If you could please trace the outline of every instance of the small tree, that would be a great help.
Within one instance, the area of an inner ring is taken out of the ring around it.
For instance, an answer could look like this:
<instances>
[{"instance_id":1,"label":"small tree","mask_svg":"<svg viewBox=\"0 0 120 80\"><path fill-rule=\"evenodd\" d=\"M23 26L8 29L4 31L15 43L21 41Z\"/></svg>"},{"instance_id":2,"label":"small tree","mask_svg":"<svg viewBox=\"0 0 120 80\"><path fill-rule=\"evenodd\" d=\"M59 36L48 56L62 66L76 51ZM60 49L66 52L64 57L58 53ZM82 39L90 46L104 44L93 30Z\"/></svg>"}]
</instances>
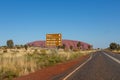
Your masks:
<instances>
[{"instance_id":1,"label":"small tree","mask_svg":"<svg viewBox=\"0 0 120 80\"><path fill-rule=\"evenodd\" d=\"M116 50L118 48L118 44L116 43L111 43L109 46L110 49L112 50Z\"/></svg>"},{"instance_id":2,"label":"small tree","mask_svg":"<svg viewBox=\"0 0 120 80\"><path fill-rule=\"evenodd\" d=\"M117 44L117 49L119 52L120 48L120 44Z\"/></svg>"},{"instance_id":3,"label":"small tree","mask_svg":"<svg viewBox=\"0 0 120 80\"><path fill-rule=\"evenodd\" d=\"M5 46L3 46L3 53L6 53L7 51L7 47Z\"/></svg>"},{"instance_id":4,"label":"small tree","mask_svg":"<svg viewBox=\"0 0 120 80\"><path fill-rule=\"evenodd\" d=\"M23 48L24 48L24 45L21 44L20 47Z\"/></svg>"},{"instance_id":5,"label":"small tree","mask_svg":"<svg viewBox=\"0 0 120 80\"><path fill-rule=\"evenodd\" d=\"M81 42L78 42L77 45L77 46L79 50L81 46Z\"/></svg>"},{"instance_id":6,"label":"small tree","mask_svg":"<svg viewBox=\"0 0 120 80\"><path fill-rule=\"evenodd\" d=\"M28 45L24 45L24 47L27 51L28 48Z\"/></svg>"},{"instance_id":7,"label":"small tree","mask_svg":"<svg viewBox=\"0 0 120 80\"><path fill-rule=\"evenodd\" d=\"M62 46L57 46L57 49L60 49L61 47Z\"/></svg>"},{"instance_id":8,"label":"small tree","mask_svg":"<svg viewBox=\"0 0 120 80\"><path fill-rule=\"evenodd\" d=\"M72 44L70 47L71 51L73 48Z\"/></svg>"},{"instance_id":9,"label":"small tree","mask_svg":"<svg viewBox=\"0 0 120 80\"><path fill-rule=\"evenodd\" d=\"M13 40L7 40L7 47L9 48L13 48L14 47L14 43Z\"/></svg>"},{"instance_id":10,"label":"small tree","mask_svg":"<svg viewBox=\"0 0 120 80\"><path fill-rule=\"evenodd\" d=\"M64 50L66 46L64 43L62 47Z\"/></svg>"},{"instance_id":11,"label":"small tree","mask_svg":"<svg viewBox=\"0 0 120 80\"><path fill-rule=\"evenodd\" d=\"M20 49L21 48L20 45L15 45L15 48Z\"/></svg>"},{"instance_id":12,"label":"small tree","mask_svg":"<svg viewBox=\"0 0 120 80\"><path fill-rule=\"evenodd\" d=\"M90 50L94 47L92 45L88 45L88 49Z\"/></svg>"}]
</instances>

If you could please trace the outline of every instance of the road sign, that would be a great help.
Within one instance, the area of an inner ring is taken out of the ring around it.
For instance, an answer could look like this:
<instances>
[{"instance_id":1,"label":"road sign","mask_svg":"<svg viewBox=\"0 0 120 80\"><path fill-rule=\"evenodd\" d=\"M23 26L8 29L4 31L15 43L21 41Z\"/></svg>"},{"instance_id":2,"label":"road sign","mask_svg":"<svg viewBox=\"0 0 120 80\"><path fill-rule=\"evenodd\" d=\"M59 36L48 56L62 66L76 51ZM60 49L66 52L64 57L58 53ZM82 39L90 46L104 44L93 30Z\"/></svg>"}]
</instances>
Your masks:
<instances>
[{"instance_id":1,"label":"road sign","mask_svg":"<svg viewBox=\"0 0 120 80\"><path fill-rule=\"evenodd\" d=\"M61 46L62 44L62 34L46 34L46 46L52 46L56 47L57 46Z\"/></svg>"}]
</instances>

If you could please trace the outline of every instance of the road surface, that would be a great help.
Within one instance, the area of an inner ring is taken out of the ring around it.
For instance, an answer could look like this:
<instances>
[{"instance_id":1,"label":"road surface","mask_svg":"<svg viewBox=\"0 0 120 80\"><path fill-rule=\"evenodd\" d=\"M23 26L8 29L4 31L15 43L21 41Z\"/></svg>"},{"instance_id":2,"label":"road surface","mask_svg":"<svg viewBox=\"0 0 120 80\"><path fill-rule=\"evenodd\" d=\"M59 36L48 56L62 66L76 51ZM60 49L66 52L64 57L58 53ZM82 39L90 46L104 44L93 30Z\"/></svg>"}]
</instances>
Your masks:
<instances>
[{"instance_id":1,"label":"road surface","mask_svg":"<svg viewBox=\"0 0 120 80\"><path fill-rule=\"evenodd\" d=\"M58 75L52 79L55 80L120 80L120 54L115 54L108 52L101 51L97 52L91 55L91 57L86 61L82 64L81 64L70 72L65 74L65 73Z\"/></svg>"}]
</instances>

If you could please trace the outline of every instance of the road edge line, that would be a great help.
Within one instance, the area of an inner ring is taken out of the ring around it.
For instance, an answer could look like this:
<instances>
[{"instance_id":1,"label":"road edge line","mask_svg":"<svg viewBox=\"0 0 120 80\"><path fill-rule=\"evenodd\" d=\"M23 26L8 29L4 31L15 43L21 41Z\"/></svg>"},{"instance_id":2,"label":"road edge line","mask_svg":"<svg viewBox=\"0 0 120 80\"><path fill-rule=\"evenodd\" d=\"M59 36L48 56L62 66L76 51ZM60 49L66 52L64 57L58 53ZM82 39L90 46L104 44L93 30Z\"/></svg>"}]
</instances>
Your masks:
<instances>
[{"instance_id":1,"label":"road edge line","mask_svg":"<svg viewBox=\"0 0 120 80\"><path fill-rule=\"evenodd\" d=\"M92 53L89 59L86 60L88 61L86 61L79 66L73 71L67 75L67 76L62 79L62 80L66 80L79 69L85 65L86 63L92 59Z\"/></svg>"},{"instance_id":2,"label":"road edge line","mask_svg":"<svg viewBox=\"0 0 120 80\"><path fill-rule=\"evenodd\" d=\"M112 56L107 54L107 53L104 52L104 54L110 58L114 61L120 64L120 60L119 60Z\"/></svg>"}]
</instances>

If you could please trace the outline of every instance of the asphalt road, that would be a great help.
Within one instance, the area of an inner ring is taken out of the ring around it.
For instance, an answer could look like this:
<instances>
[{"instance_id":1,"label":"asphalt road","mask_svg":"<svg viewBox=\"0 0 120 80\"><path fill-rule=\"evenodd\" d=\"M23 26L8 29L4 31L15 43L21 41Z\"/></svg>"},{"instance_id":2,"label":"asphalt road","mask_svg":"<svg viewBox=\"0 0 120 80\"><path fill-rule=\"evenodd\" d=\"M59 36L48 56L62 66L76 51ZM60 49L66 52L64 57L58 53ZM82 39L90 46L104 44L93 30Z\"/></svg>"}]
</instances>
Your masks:
<instances>
[{"instance_id":1,"label":"asphalt road","mask_svg":"<svg viewBox=\"0 0 120 80\"><path fill-rule=\"evenodd\" d=\"M100 51L99 52L92 54L90 58L85 62L82 64L81 64L66 75L64 74L60 77L62 77L62 80L120 80L120 54L116 54ZM61 78L59 79L59 77L54 79L53 80L57 79L56 80L60 80Z\"/></svg>"}]
</instances>

